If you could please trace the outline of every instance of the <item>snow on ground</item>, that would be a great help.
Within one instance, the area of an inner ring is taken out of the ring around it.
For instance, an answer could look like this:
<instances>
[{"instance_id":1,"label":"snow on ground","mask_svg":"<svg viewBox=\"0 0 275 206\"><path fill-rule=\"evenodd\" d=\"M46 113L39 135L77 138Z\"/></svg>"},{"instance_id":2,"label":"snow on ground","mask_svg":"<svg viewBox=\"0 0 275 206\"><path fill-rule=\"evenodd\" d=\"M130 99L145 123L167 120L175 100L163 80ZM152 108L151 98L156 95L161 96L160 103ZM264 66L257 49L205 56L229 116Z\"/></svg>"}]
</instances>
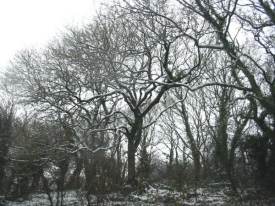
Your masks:
<instances>
[{"instance_id":1,"label":"snow on ground","mask_svg":"<svg viewBox=\"0 0 275 206\"><path fill-rule=\"evenodd\" d=\"M195 189L193 188L186 188L185 191L181 192L176 191L165 185L161 184L156 184L148 186L146 190L141 195L137 192L133 192L127 195L123 195L120 193L112 193L107 195L93 196L92 195L91 199L94 205L117 206L167 206L171 205L190 206L221 206L242 205L246 206L250 205L254 206L275 206L275 199L263 200L256 200L248 201L240 203L230 196L229 197L230 191L228 185L219 183L215 184L212 184L205 187ZM33 194L30 198L30 200L28 200L17 202L10 202L6 201L1 204L0 200L0 206L46 206L50 205L45 194ZM83 193L76 191L68 191L65 196L64 205L69 206L76 206L87 205Z\"/></svg>"},{"instance_id":2,"label":"snow on ground","mask_svg":"<svg viewBox=\"0 0 275 206\"><path fill-rule=\"evenodd\" d=\"M46 206L50 205L50 203L46 194L34 194L30 196L28 200L19 199L18 201L4 201L1 205L1 200L0 202L0 206L39 206ZM79 205L79 200L77 197L76 192L69 191L71 192L66 192L65 195L64 199L65 205L69 205L67 206L73 205Z\"/></svg>"},{"instance_id":3,"label":"snow on ground","mask_svg":"<svg viewBox=\"0 0 275 206\"><path fill-rule=\"evenodd\" d=\"M156 205L187 205L185 206L191 205L189 206L196 205L224 205L226 200L228 199L226 193L225 195L225 191L230 190L227 188L223 188L223 189L219 191L215 190L209 190L209 188L186 189L186 191L184 192L179 192L175 191L164 185L155 185L155 187L151 186L149 186L149 187L143 195L135 195L131 194L130 197L134 197L135 199L133 200L137 200L149 203Z\"/></svg>"}]
</instances>

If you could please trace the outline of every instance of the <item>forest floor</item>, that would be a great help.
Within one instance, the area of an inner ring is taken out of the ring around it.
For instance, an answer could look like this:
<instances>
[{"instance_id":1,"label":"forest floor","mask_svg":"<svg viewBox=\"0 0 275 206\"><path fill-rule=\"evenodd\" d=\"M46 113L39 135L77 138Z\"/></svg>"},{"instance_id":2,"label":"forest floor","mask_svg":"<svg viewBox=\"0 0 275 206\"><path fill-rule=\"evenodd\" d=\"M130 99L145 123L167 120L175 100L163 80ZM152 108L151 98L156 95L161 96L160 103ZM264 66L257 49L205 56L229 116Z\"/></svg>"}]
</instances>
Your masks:
<instances>
[{"instance_id":1,"label":"forest floor","mask_svg":"<svg viewBox=\"0 0 275 206\"><path fill-rule=\"evenodd\" d=\"M92 205L107 206L155 206L160 205L190 206L218 206L222 205L229 206L233 205L252 206L275 206L275 198L267 197L263 194L259 195L255 190L243 191L241 197L234 196L227 185L222 183L213 183L197 189L191 188L187 189L183 192L178 192L163 184L156 184L148 186L144 193L133 192L127 195L119 193L113 193L106 195L91 196ZM46 206L50 205L46 195L44 194L32 194L28 200L22 200L17 202L5 201L0 199L0 206ZM76 191L69 191L65 193L64 204L62 205L70 206L87 205L85 198L83 193Z\"/></svg>"}]
</instances>

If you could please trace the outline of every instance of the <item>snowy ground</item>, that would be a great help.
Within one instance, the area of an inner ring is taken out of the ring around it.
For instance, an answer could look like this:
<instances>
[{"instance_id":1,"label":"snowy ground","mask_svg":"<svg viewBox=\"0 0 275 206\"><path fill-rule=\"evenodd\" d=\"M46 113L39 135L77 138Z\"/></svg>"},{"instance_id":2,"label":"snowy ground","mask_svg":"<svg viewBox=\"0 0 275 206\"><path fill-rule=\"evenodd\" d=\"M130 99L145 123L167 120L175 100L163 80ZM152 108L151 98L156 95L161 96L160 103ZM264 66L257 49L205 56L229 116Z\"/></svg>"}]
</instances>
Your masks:
<instances>
[{"instance_id":1,"label":"snowy ground","mask_svg":"<svg viewBox=\"0 0 275 206\"><path fill-rule=\"evenodd\" d=\"M117 206L145 206L168 205L193 206L218 206L223 205L227 206L234 205L242 205L246 206L250 205L261 206L275 206L275 199L267 199L261 200L253 199L249 201L245 201L241 203L231 196L229 196L230 192L229 188L225 185L220 184L211 184L204 188L200 188L196 189L192 188L191 189L187 189L183 192L178 192L170 188L165 185L160 184L156 184L148 187L144 193L140 194L133 192L126 196L119 193L114 193L107 195L102 195L99 197L93 196L92 198L94 205ZM46 206L50 205L45 194L33 194L30 198L30 200L28 200L17 202L10 202L6 201L1 204L0 200L0 206ZM76 191L70 191L66 193L65 198L64 205L71 206L86 205L86 200L83 198L83 194Z\"/></svg>"}]
</instances>

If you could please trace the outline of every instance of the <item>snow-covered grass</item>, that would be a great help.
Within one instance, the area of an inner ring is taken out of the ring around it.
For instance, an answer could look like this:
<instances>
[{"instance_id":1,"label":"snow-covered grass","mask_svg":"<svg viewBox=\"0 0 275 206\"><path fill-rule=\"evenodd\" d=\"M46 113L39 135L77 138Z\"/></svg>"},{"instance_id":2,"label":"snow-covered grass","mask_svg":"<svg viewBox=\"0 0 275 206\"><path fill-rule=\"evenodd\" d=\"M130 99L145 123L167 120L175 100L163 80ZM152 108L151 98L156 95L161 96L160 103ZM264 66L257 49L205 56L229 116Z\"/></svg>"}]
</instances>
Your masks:
<instances>
[{"instance_id":1,"label":"snow-covered grass","mask_svg":"<svg viewBox=\"0 0 275 206\"><path fill-rule=\"evenodd\" d=\"M21 199L21 198L16 201L7 201L3 202L3 205L8 206L46 206L50 205L50 203L46 194L40 193L42 194L33 194L26 200ZM76 191L66 191L64 197L64 201L65 205L71 206L76 205L80 205L80 199L79 199L77 194ZM52 194L53 200L55 203L56 199L56 194ZM0 206L2 206L1 204L0 202Z\"/></svg>"},{"instance_id":2,"label":"snow-covered grass","mask_svg":"<svg viewBox=\"0 0 275 206\"><path fill-rule=\"evenodd\" d=\"M225 187L219 190L209 190L209 187L203 188L199 188L195 189L193 188L187 189L181 192L176 191L164 185L160 185L149 186L145 193L141 195L129 195L134 197L134 200L137 200L150 203L154 203L156 205L162 205L160 204L167 205L224 205L228 198L225 193L229 188Z\"/></svg>"},{"instance_id":3,"label":"snow-covered grass","mask_svg":"<svg viewBox=\"0 0 275 206\"><path fill-rule=\"evenodd\" d=\"M91 196L90 198L94 205L117 206L154 206L158 205L162 206L168 205L195 206L223 206L240 205L271 206L275 206L275 199L262 200L258 199L240 202L237 197L230 196L230 190L227 184L216 183L214 184L210 184L204 187L196 188L187 188L180 192L176 191L164 184L154 184L147 187L143 193L133 192L127 195L123 195L119 192L106 195ZM1 205L9 206L46 206L50 205L46 195L44 194L33 194L30 198L30 200L15 202L7 201ZM85 193L77 191L67 191L65 194L64 205L73 206L86 205Z\"/></svg>"}]
</instances>

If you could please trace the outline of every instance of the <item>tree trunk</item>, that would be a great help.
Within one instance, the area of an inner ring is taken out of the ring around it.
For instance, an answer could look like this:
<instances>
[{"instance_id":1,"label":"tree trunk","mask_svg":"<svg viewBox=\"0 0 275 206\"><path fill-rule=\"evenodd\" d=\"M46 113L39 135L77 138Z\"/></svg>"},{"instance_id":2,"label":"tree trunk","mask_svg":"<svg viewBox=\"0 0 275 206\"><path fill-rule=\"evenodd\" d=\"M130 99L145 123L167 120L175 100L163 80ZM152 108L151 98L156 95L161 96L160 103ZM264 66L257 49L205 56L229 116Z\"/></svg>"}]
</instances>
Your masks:
<instances>
[{"instance_id":1,"label":"tree trunk","mask_svg":"<svg viewBox=\"0 0 275 206\"><path fill-rule=\"evenodd\" d=\"M198 151L196 151L198 150L194 148L192 151L192 154L194 166L194 172L195 180L196 182L200 180L201 168L200 155Z\"/></svg>"},{"instance_id":2,"label":"tree trunk","mask_svg":"<svg viewBox=\"0 0 275 206\"><path fill-rule=\"evenodd\" d=\"M138 113L134 115L136 116L135 117L134 123L135 124L131 125L131 129L129 133L127 134L128 142L128 185L129 183L132 187L136 187L137 185L136 175L135 166L135 155L137 148L141 142L142 134L143 117Z\"/></svg>"},{"instance_id":3,"label":"tree trunk","mask_svg":"<svg viewBox=\"0 0 275 206\"><path fill-rule=\"evenodd\" d=\"M191 152L193 160L194 168L194 174L195 182L197 182L200 180L201 166L200 157L200 153L199 149L196 144L196 141L192 133L191 126L190 126L188 114L184 103L182 101L181 106L181 113L183 122L185 126L185 129L189 144L190 144Z\"/></svg>"},{"instance_id":4,"label":"tree trunk","mask_svg":"<svg viewBox=\"0 0 275 206\"><path fill-rule=\"evenodd\" d=\"M136 147L134 143L134 141L128 139L128 184L130 184L132 186L136 186L137 182L136 181L135 162L135 157Z\"/></svg>"}]
</instances>

